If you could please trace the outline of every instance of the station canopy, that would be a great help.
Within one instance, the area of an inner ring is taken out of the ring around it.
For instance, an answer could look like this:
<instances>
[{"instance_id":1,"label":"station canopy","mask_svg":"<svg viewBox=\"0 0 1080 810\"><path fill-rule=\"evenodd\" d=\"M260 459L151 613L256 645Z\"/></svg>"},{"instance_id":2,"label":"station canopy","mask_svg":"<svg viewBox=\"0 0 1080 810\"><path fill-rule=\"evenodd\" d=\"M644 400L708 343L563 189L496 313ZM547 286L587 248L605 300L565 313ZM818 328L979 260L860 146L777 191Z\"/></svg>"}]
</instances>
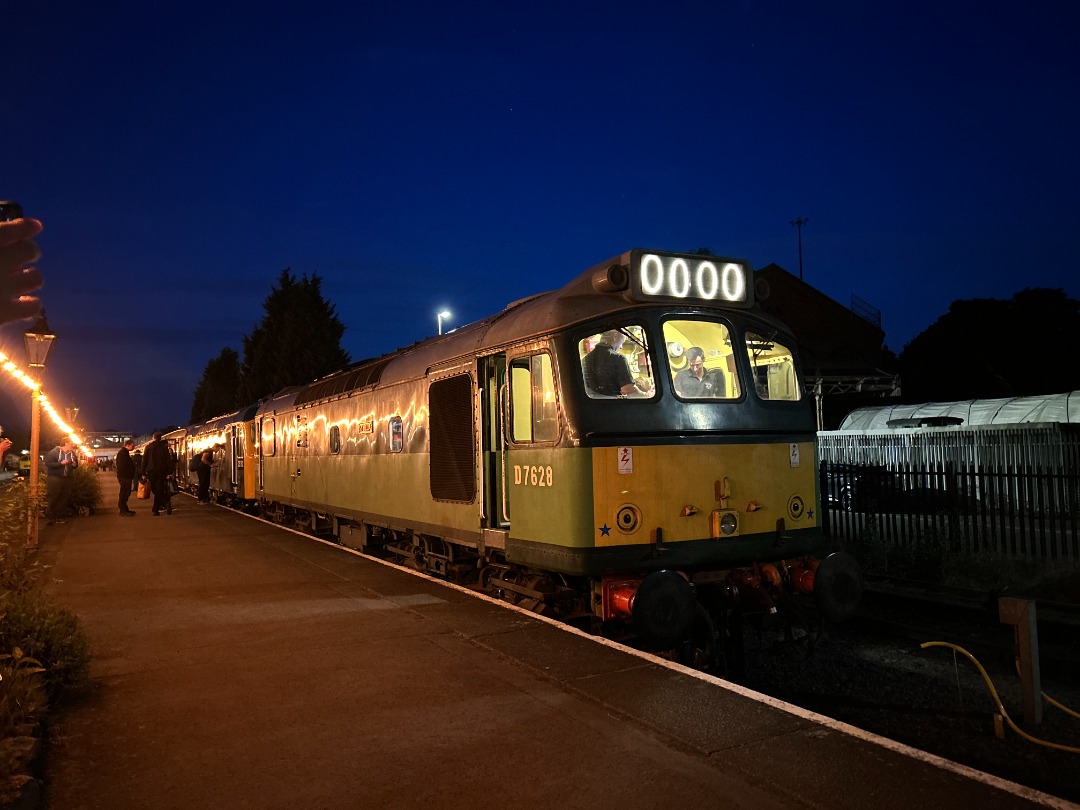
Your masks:
<instances>
[{"instance_id":1,"label":"station canopy","mask_svg":"<svg viewBox=\"0 0 1080 810\"><path fill-rule=\"evenodd\" d=\"M904 405L873 406L856 409L846 416L839 427L840 431L867 431L917 427L960 425L966 426L1001 425L1028 423L1065 423L1080 424L1080 391L1049 395Z\"/></svg>"}]
</instances>

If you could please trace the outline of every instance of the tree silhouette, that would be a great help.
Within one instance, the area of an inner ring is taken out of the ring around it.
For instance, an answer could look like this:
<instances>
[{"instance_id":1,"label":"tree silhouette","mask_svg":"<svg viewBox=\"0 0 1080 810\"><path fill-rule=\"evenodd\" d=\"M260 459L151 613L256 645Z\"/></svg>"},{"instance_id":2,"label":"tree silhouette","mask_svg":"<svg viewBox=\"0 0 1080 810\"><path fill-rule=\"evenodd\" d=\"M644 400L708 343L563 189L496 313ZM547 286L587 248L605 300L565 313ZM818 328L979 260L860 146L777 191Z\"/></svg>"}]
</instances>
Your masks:
<instances>
[{"instance_id":1,"label":"tree silhouette","mask_svg":"<svg viewBox=\"0 0 1080 810\"><path fill-rule=\"evenodd\" d=\"M241 367L238 352L226 346L217 357L208 362L194 396L191 412L191 423L202 422L217 416L232 412L241 406L240 391Z\"/></svg>"},{"instance_id":2,"label":"tree silhouette","mask_svg":"<svg viewBox=\"0 0 1080 810\"><path fill-rule=\"evenodd\" d=\"M265 315L250 335L245 336L240 392L242 402L254 402L286 387L305 383L343 367L349 362L349 355L339 346L345 328L336 315L334 307L322 297L320 277L303 275L298 281L286 267L263 305Z\"/></svg>"},{"instance_id":3,"label":"tree silhouette","mask_svg":"<svg viewBox=\"0 0 1080 810\"><path fill-rule=\"evenodd\" d=\"M1063 289L1024 289L1008 300L990 299L956 300L950 306L949 311L907 345L900 356L903 396L909 402L943 401L1050 394L1080 389L1080 366L1072 360L1080 349L1080 302L1068 297Z\"/></svg>"}]
</instances>

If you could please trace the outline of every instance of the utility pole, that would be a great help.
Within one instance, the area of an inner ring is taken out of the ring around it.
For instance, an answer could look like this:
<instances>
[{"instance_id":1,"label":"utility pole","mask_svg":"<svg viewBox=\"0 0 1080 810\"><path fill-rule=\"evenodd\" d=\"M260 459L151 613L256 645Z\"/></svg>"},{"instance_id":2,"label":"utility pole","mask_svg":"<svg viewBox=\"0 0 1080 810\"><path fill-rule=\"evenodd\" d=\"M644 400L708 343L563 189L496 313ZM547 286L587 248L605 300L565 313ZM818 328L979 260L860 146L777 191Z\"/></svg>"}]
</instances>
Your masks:
<instances>
[{"instance_id":1,"label":"utility pole","mask_svg":"<svg viewBox=\"0 0 1080 810\"><path fill-rule=\"evenodd\" d=\"M801 230L802 226L809 223L809 218L798 217L790 222L792 226L796 227L798 236L799 278L803 281L803 258L802 253Z\"/></svg>"}]
</instances>

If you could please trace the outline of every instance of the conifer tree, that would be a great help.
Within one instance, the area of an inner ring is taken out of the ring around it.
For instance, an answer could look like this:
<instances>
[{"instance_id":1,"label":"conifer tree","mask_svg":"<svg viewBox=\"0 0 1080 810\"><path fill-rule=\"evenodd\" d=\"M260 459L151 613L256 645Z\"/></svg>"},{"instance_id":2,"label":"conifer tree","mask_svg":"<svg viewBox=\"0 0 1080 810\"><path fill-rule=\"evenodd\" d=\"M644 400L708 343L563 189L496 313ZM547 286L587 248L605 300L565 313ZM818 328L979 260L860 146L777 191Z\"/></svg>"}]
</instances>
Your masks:
<instances>
[{"instance_id":1,"label":"conifer tree","mask_svg":"<svg viewBox=\"0 0 1080 810\"><path fill-rule=\"evenodd\" d=\"M253 402L276 393L285 387L309 382L347 365L350 357L339 345L344 332L344 326L336 315L335 308L323 298L321 291L321 277L304 275L297 281L288 267L281 272L275 287L263 303L265 315L253 331L244 337L244 351L241 379L241 398L243 402Z\"/></svg>"},{"instance_id":2,"label":"conifer tree","mask_svg":"<svg viewBox=\"0 0 1080 810\"><path fill-rule=\"evenodd\" d=\"M240 407L240 387L241 367L238 353L233 349L225 347L217 357L208 362L195 392L191 412L191 423L201 422L233 411Z\"/></svg>"}]
</instances>

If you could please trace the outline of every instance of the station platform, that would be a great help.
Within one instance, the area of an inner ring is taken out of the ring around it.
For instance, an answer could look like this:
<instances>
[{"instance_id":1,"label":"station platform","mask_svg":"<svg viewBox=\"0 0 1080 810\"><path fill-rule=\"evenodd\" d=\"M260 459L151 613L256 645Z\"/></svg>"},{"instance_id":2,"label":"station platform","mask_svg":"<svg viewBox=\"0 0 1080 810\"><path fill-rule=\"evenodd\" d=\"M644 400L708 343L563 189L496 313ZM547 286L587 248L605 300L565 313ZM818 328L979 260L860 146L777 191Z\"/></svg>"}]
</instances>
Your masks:
<instances>
[{"instance_id":1,"label":"station platform","mask_svg":"<svg viewBox=\"0 0 1080 810\"><path fill-rule=\"evenodd\" d=\"M1063 801L900 746L709 676L596 639L491 600L221 507L177 495L173 515L152 516L148 501L130 500L136 517L117 515L115 477L101 473L107 508L64 524L42 525L39 555L50 567L52 593L79 616L93 647L92 690L53 720L41 805L52 810L107 808L537 808L858 808L977 807L981 809L1073 806Z\"/></svg>"}]
</instances>

